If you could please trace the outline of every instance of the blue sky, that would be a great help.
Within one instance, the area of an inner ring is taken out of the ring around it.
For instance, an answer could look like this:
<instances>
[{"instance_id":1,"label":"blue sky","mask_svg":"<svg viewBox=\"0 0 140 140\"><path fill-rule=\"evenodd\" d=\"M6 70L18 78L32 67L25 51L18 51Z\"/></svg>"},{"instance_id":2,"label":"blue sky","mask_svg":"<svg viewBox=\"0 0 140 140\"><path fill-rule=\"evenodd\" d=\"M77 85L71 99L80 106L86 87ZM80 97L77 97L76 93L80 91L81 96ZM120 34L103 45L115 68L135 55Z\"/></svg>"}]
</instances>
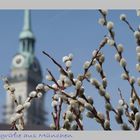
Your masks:
<instances>
[{"instance_id":1,"label":"blue sky","mask_svg":"<svg viewBox=\"0 0 140 140\"><path fill-rule=\"evenodd\" d=\"M49 68L56 77L58 77L57 67L45 56L41 53L44 49L46 51L55 58L61 63L63 55L67 55L70 53L74 53L74 58L73 62L72 69L76 75L83 72L81 68L86 60L90 60L92 51L97 48L104 35L106 36L107 30L98 24L98 20L100 16L99 12L96 10L32 10L32 29L35 35L36 39L36 54L41 64L44 76L46 73L45 69ZM12 58L18 50L19 46L19 42L18 38L23 26L23 10L0 10L0 17L1 21L0 26L0 75L4 76L10 74L10 69ZM110 10L109 12L108 19L114 22L115 24L116 39L117 43L122 43L124 46L124 56L128 62L128 67L130 71L134 76L139 76L135 69L136 59L136 55L135 51L136 45L135 40L132 33L128 29L126 25L119 20L119 14L124 13L127 15L128 19L136 29L140 22L140 18L136 16L135 10ZM119 65L114 59L115 49L107 45L103 50L104 54L105 52L106 60L104 66L106 73L109 82L107 90L110 93L112 102L114 106L117 106L118 100L119 98L117 88L118 90L118 86L122 91L125 98L129 101L130 88L127 82L121 80L120 76L122 72L122 69ZM86 88L86 95L94 96L95 105L101 112L104 105L104 100L99 96L97 91L93 87L89 86L85 82ZM85 129L92 130L97 130L101 127L94 121L89 119L85 119L84 123ZM5 101L5 92L3 89L2 81L0 81L0 106L4 105ZM46 101L45 106L47 111L51 113L51 103L50 101L52 92L46 95ZM115 122L113 117L111 127L114 129L119 129ZM98 78L97 74L93 68L93 76ZM51 122L51 117L48 115L49 123ZM0 121L4 117L0 114ZM0 107L1 114L3 111L2 107Z\"/></svg>"}]
</instances>

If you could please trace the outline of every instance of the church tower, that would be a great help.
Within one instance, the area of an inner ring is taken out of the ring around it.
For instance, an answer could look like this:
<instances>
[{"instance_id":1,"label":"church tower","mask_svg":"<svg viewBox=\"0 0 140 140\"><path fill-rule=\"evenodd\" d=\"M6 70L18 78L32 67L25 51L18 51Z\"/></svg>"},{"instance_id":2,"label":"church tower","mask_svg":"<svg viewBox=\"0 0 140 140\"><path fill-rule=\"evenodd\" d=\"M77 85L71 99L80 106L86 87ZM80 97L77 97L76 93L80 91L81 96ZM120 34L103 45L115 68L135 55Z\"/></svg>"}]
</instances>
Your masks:
<instances>
[{"instance_id":1,"label":"church tower","mask_svg":"<svg viewBox=\"0 0 140 140\"><path fill-rule=\"evenodd\" d=\"M31 17L30 12L29 10L25 10L24 13L24 24L23 29L19 36L19 49L18 53L14 56L12 62L11 73L9 77L8 76L9 81L15 88L16 89L15 94L18 101L18 102L22 104L27 98L28 94L33 90L35 90L36 85L41 82L42 82L42 74L40 64L38 60L35 56L35 44L36 40L34 35L32 31L31 24ZM44 96L40 99L36 99L32 102L31 106L26 112L24 115L25 115L25 123L32 124L44 124L45 119L44 116ZM9 123L9 119L15 110L15 108L14 104L9 95L7 95L7 99L6 103L7 105L6 114L6 122Z\"/></svg>"}]
</instances>

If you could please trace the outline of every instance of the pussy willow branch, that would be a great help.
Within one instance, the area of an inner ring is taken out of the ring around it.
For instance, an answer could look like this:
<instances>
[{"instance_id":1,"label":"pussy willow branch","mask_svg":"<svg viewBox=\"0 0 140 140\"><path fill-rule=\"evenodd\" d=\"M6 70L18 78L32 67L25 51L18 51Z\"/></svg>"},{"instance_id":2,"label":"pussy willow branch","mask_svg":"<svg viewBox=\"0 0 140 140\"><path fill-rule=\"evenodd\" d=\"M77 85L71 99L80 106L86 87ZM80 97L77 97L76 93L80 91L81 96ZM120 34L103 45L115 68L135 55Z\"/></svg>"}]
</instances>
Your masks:
<instances>
[{"instance_id":1,"label":"pussy willow branch","mask_svg":"<svg viewBox=\"0 0 140 140\"><path fill-rule=\"evenodd\" d=\"M14 93L14 91L10 93L10 94L14 100L15 105L18 106L19 104ZM18 130L17 126L16 128L16 122L13 122L11 125L11 130L15 130L13 129ZM2 78L3 82L9 86L10 87L11 86L7 78ZM23 127L24 127L24 120L22 116L19 120L20 120ZM6 89L9 90L10 90L10 88Z\"/></svg>"},{"instance_id":2,"label":"pussy willow branch","mask_svg":"<svg viewBox=\"0 0 140 140\"><path fill-rule=\"evenodd\" d=\"M85 69L83 76L84 77L83 80L84 80L86 74L92 65L93 61L97 58L100 51L106 44L107 42L107 38L106 37L100 42L99 47L96 51L95 57L94 55L93 58L91 60L89 65L87 69Z\"/></svg>"},{"instance_id":3,"label":"pussy willow branch","mask_svg":"<svg viewBox=\"0 0 140 140\"><path fill-rule=\"evenodd\" d=\"M92 112L95 116L95 118L96 118L100 121L101 125L105 131L104 124L103 120L98 117L96 108L93 106L92 105L93 109ZM67 97L72 99L76 99L74 98L69 95L64 91L60 89L59 90L60 92ZM47 85L49 88L55 91L57 89L55 89L49 85ZM77 101L80 105L84 106L83 103L82 105L80 101L79 103L78 99ZM77 120L77 122L79 126L79 122ZM81 130L81 125L80 128ZM55 108L55 110L56 110L56 109ZM56 113L56 112L55 111L55 113Z\"/></svg>"},{"instance_id":4,"label":"pussy willow branch","mask_svg":"<svg viewBox=\"0 0 140 140\"><path fill-rule=\"evenodd\" d=\"M128 116L128 120L130 123L130 125L131 123L134 128L135 126L133 120L132 120L130 115L129 114L129 105L128 105L126 101L125 103L125 100L122 95L122 93L120 89L121 88L118 88L119 94L121 99L122 99L124 103L127 107L125 109L125 114L127 118Z\"/></svg>"},{"instance_id":5,"label":"pussy willow branch","mask_svg":"<svg viewBox=\"0 0 140 140\"><path fill-rule=\"evenodd\" d=\"M139 106L140 104L140 100L138 95L134 86L134 84L130 84L130 78L129 71L128 71L126 66L124 66L123 69L125 73L126 73L128 77L127 81L128 81L130 85L132 90L133 90L136 97L138 101ZM114 46L121 59L123 58L122 55L123 54L119 52L117 46L115 39L115 35L113 31L112 30L111 28L110 30L108 30L111 38L114 40ZM104 19L106 21L107 21L107 20L106 16L100 11L102 10L99 10L99 11ZM107 25L107 22L106 23L105 21L105 25Z\"/></svg>"},{"instance_id":6,"label":"pussy willow branch","mask_svg":"<svg viewBox=\"0 0 140 140\"><path fill-rule=\"evenodd\" d=\"M77 123L78 127L79 125L80 130L84 130L83 126L79 120L79 118L75 110L73 108L73 112L76 117L76 119L75 119Z\"/></svg>"},{"instance_id":7,"label":"pussy willow branch","mask_svg":"<svg viewBox=\"0 0 140 140\"><path fill-rule=\"evenodd\" d=\"M86 73L92 65L92 62L95 61L93 60L97 58L100 51L105 45L107 42L107 38L105 37L101 42L99 46L99 49L97 50L95 55L92 59L89 66L85 71L83 75L87 74ZM47 53L43 51L43 53L51 59L54 63L55 64L61 69L62 69L62 70L67 77L69 78L67 73L59 63L53 58L48 54ZM105 128L104 129L104 124L103 120L102 120L98 117L96 109L93 107L93 112L91 113L94 113L96 119L97 117L98 121L99 119L102 126L104 130ZM72 96L70 96L58 87L60 92L64 94L66 97L74 99L78 96L70 97ZM53 81L56 82L56 80L54 80L54 77L50 71L49 72L52 77L53 77ZM50 89L57 90L52 87L48 85L47 85ZM85 100L88 102L88 101L84 95ZM74 82L73 79L70 79L70 80ZM75 83L74 84L75 86Z\"/></svg>"},{"instance_id":8,"label":"pussy willow branch","mask_svg":"<svg viewBox=\"0 0 140 140\"><path fill-rule=\"evenodd\" d=\"M55 78L49 69L47 69L48 73L51 75L52 79L52 80L57 86L57 87L61 88L60 87Z\"/></svg>"},{"instance_id":9,"label":"pussy willow branch","mask_svg":"<svg viewBox=\"0 0 140 140\"><path fill-rule=\"evenodd\" d=\"M68 74L67 73L61 65L53 58L46 52L44 51L42 51L43 53L44 54L54 62L54 64L56 64L60 69L64 75L68 77ZM75 85L75 83L71 77L70 79L73 85Z\"/></svg>"},{"instance_id":10,"label":"pussy willow branch","mask_svg":"<svg viewBox=\"0 0 140 140\"><path fill-rule=\"evenodd\" d=\"M69 79L70 79L71 83L72 81L73 86L75 86L75 82L74 82L73 78L69 77L66 70L52 57L47 53L44 51L43 50L43 54L44 54L53 61L54 64L58 66L65 76ZM84 95L83 95L86 101L88 102L88 101ZM102 44L103 44L102 42L101 46L102 48ZM50 88L52 89L51 86ZM48 84L48 86L49 86L49 85Z\"/></svg>"},{"instance_id":11,"label":"pussy willow branch","mask_svg":"<svg viewBox=\"0 0 140 140\"><path fill-rule=\"evenodd\" d=\"M128 26L130 30L131 30L134 34L135 30L128 21L128 20L125 19L124 21Z\"/></svg>"},{"instance_id":12,"label":"pussy willow branch","mask_svg":"<svg viewBox=\"0 0 140 140\"><path fill-rule=\"evenodd\" d=\"M128 26L131 32L132 30L133 34L135 31L133 27L131 25L127 19L122 20L124 21L124 24L125 22ZM137 46L140 46L140 38L137 38L136 41ZM138 29L139 31L140 33L140 29Z\"/></svg>"}]
</instances>

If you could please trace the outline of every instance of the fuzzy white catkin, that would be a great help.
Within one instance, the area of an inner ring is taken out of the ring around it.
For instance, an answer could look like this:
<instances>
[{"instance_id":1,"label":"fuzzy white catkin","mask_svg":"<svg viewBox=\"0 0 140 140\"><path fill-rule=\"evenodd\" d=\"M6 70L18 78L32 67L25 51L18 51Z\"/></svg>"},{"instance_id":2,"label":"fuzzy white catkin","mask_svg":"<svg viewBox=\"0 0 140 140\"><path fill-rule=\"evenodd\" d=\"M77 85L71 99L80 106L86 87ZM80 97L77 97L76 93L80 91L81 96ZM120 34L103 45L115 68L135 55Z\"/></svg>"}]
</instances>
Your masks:
<instances>
[{"instance_id":1,"label":"fuzzy white catkin","mask_svg":"<svg viewBox=\"0 0 140 140\"><path fill-rule=\"evenodd\" d=\"M24 107L20 104L16 107L15 111L17 112L22 110L23 108Z\"/></svg>"},{"instance_id":2,"label":"fuzzy white catkin","mask_svg":"<svg viewBox=\"0 0 140 140\"><path fill-rule=\"evenodd\" d=\"M71 61L73 58L73 54L71 52L68 56Z\"/></svg>"},{"instance_id":3,"label":"fuzzy white catkin","mask_svg":"<svg viewBox=\"0 0 140 140\"><path fill-rule=\"evenodd\" d=\"M79 97L78 100L80 103L84 105L86 102L83 98Z\"/></svg>"},{"instance_id":4,"label":"fuzzy white catkin","mask_svg":"<svg viewBox=\"0 0 140 140\"><path fill-rule=\"evenodd\" d=\"M69 78L65 77L64 82L69 85L71 85L71 80L70 82Z\"/></svg>"},{"instance_id":5,"label":"fuzzy white catkin","mask_svg":"<svg viewBox=\"0 0 140 140\"><path fill-rule=\"evenodd\" d=\"M105 91L105 90L102 85L99 87L99 94L102 96L104 96L106 92Z\"/></svg>"},{"instance_id":6,"label":"fuzzy white catkin","mask_svg":"<svg viewBox=\"0 0 140 140\"><path fill-rule=\"evenodd\" d=\"M65 75L61 74L60 75L59 79L62 81L64 81L66 77Z\"/></svg>"},{"instance_id":7,"label":"fuzzy white catkin","mask_svg":"<svg viewBox=\"0 0 140 140\"><path fill-rule=\"evenodd\" d=\"M78 125L77 124L73 124L71 128L71 130L78 130Z\"/></svg>"},{"instance_id":8,"label":"fuzzy white catkin","mask_svg":"<svg viewBox=\"0 0 140 140\"><path fill-rule=\"evenodd\" d=\"M90 63L89 61L86 61L83 66L84 69L87 69L89 67Z\"/></svg>"},{"instance_id":9,"label":"fuzzy white catkin","mask_svg":"<svg viewBox=\"0 0 140 140\"><path fill-rule=\"evenodd\" d=\"M115 60L119 62L120 62L121 59L119 54L117 52L115 55Z\"/></svg>"},{"instance_id":10,"label":"fuzzy white catkin","mask_svg":"<svg viewBox=\"0 0 140 140\"><path fill-rule=\"evenodd\" d=\"M110 103L106 103L105 108L107 109L105 110L111 111L112 109L112 107Z\"/></svg>"},{"instance_id":11,"label":"fuzzy white catkin","mask_svg":"<svg viewBox=\"0 0 140 140\"><path fill-rule=\"evenodd\" d=\"M137 39L140 38L140 32L139 31L135 31L134 33L134 37Z\"/></svg>"},{"instance_id":12,"label":"fuzzy white catkin","mask_svg":"<svg viewBox=\"0 0 140 140\"><path fill-rule=\"evenodd\" d=\"M129 113L130 116L133 116L134 114L133 110L132 112L131 110Z\"/></svg>"},{"instance_id":13,"label":"fuzzy white catkin","mask_svg":"<svg viewBox=\"0 0 140 140\"><path fill-rule=\"evenodd\" d=\"M104 125L104 126L106 129L110 128L110 121L109 120L105 120Z\"/></svg>"},{"instance_id":14,"label":"fuzzy white catkin","mask_svg":"<svg viewBox=\"0 0 140 140\"><path fill-rule=\"evenodd\" d=\"M63 62L65 62L70 59L69 58L68 56L64 56L62 59Z\"/></svg>"},{"instance_id":15,"label":"fuzzy white catkin","mask_svg":"<svg viewBox=\"0 0 140 140\"><path fill-rule=\"evenodd\" d=\"M46 79L49 81L52 81L52 76L50 75L46 75Z\"/></svg>"},{"instance_id":16,"label":"fuzzy white catkin","mask_svg":"<svg viewBox=\"0 0 140 140\"><path fill-rule=\"evenodd\" d=\"M127 74L126 73L122 73L121 76L121 77L123 80L127 80L128 78Z\"/></svg>"},{"instance_id":17,"label":"fuzzy white catkin","mask_svg":"<svg viewBox=\"0 0 140 140\"><path fill-rule=\"evenodd\" d=\"M60 87L63 85L61 80L58 80L57 82Z\"/></svg>"},{"instance_id":18,"label":"fuzzy white catkin","mask_svg":"<svg viewBox=\"0 0 140 140\"><path fill-rule=\"evenodd\" d=\"M9 90L12 92L16 91L14 90L16 89L12 86L9 86Z\"/></svg>"},{"instance_id":19,"label":"fuzzy white catkin","mask_svg":"<svg viewBox=\"0 0 140 140\"><path fill-rule=\"evenodd\" d=\"M92 62L92 65L95 65L96 64L96 60L95 58Z\"/></svg>"},{"instance_id":20,"label":"fuzzy white catkin","mask_svg":"<svg viewBox=\"0 0 140 140\"><path fill-rule=\"evenodd\" d=\"M35 97L37 94L37 92L35 91L31 91L29 95L29 97Z\"/></svg>"},{"instance_id":21,"label":"fuzzy white catkin","mask_svg":"<svg viewBox=\"0 0 140 140\"><path fill-rule=\"evenodd\" d=\"M140 64L136 64L136 69L139 73L140 71Z\"/></svg>"},{"instance_id":22,"label":"fuzzy white catkin","mask_svg":"<svg viewBox=\"0 0 140 140\"><path fill-rule=\"evenodd\" d=\"M56 128L54 123L51 123L50 126L50 128L54 130Z\"/></svg>"},{"instance_id":23,"label":"fuzzy white catkin","mask_svg":"<svg viewBox=\"0 0 140 140\"><path fill-rule=\"evenodd\" d=\"M126 19L126 15L125 14L121 14L120 16L120 20L123 21L127 20Z\"/></svg>"},{"instance_id":24,"label":"fuzzy white catkin","mask_svg":"<svg viewBox=\"0 0 140 140\"><path fill-rule=\"evenodd\" d=\"M78 89L82 86L82 82L78 80L77 81L75 86L77 90Z\"/></svg>"},{"instance_id":25,"label":"fuzzy white catkin","mask_svg":"<svg viewBox=\"0 0 140 140\"><path fill-rule=\"evenodd\" d=\"M135 120L138 122L140 122L140 113L138 111L135 115Z\"/></svg>"},{"instance_id":26,"label":"fuzzy white catkin","mask_svg":"<svg viewBox=\"0 0 140 140\"><path fill-rule=\"evenodd\" d=\"M134 107L134 103L130 103L130 109L133 110L134 110L135 106Z\"/></svg>"},{"instance_id":27,"label":"fuzzy white catkin","mask_svg":"<svg viewBox=\"0 0 140 140\"><path fill-rule=\"evenodd\" d=\"M99 81L98 83L97 79L93 78L91 80L90 78L90 83L96 87L100 86L99 85Z\"/></svg>"},{"instance_id":28,"label":"fuzzy white catkin","mask_svg":"<svg viewBox=\"0 0 140 140\"><path fill-rule=\"evenodd\" d=\"M105 23L105 22L104 18L99 18L98 22L100 25L104 25Z\"/></svg>"},{"instance_id":29,"label":"fuzzy white catkin","mask_svg":"<svg viewBox=\"0 0 140 140\"><path fill-rule=\"evenodd\" d=\"M140 53L140 46L137 46L136 48L136 52L139 53Z\"/></svg>"},{"instance_id":30,"label":"fuzzy white catkin","mask_svg":"<svg viewBox=\"0 0 140 140\"><path fill-rule=\"evenodd\" d=\"M69 102L71 106L75 108L76 106L77 108L77 101L72 99L69 101Z\"/></svg>"},{"instance_id":31,"label":"fuzzy white catkin","mask_svg":"<svg viewBox=\"0 0 140 140\"><path fill-rule=\"evenodd\" d=\"M134 103L132 102L134 102L133 98L130 97L130 102Z\"/></svg>"},{"instance_id":32,"label":"fuzzy white catkin","mask_svg":"<svg viewBox=\"0 0 140 140\"><path fill-rule=\"evenodd\" d=\"M125 109L129 108L128 107L125 103L123 107L125 108L123 109Z\"/></svg>"},{"instance_id":33,"label":"fuzzy white catkin","mask_svg":"<svg viewBox=\"0 0 140 140\"><path fill-rule=\"evenodd\" d=\"M139 63L140 61L140 53L137 53L137 59Z\"/></svg>"},{"instance_id":34,"label":"fuzzy white catkin","mask_svg":"<svg viewBox=\"0 0 140 140\"><path fill-rule=\"evenodd\" d=\"M12 123L17 120L15 118L13 115L10 119L10 123Z\"/></svg>"},{"instance_id":35,"label":"fuzzy white catkin","mask_svg":"<svg viewBox=\"0 0 140 140\"><path fill-rule=\"evenodd\" d=\"M84 104L84 105L87 110L92 111L93 111L93 108L91 104L87 103Z\"/></svg>"},{"instance_id":36,"label":"fuzzy white catkin","mask_svg":"<svg viewBox=\"0 0 140 140\"><path fill-rule=\"evenodd\" d=\"M137 81L139 87L140 85L140 78L137 78Z\"/></svg>"},{"instance_id":37,"label":"fuzzy white catkin","mask_svg":"<svg viewBox=\"0 0 140 140\"><path fill-rule=\"evenodd\" d=\"M114 40L110 39L107 40L108 45L113 46L114 46L114 42L115 44Z\"/></svg>"},{"instance_id":38,"label":"fuzzy white catkin","mask_svg":"<svg viewBox=\"0 0 140 140\"><path fill-rule=\"evenodd\" d=\"M73 113L72 112L68 110L66 113L66 118L71 121L75 119Z\"/></svg>"},{"instance_id":39,"label":"fuzzy white catkin","mask_svg":"<svg viewBox=\"0 0 140 140\"><path fill-rule=\"evenodd\" d=\"M97 53L97 50L94 50L92 53L92 55L94 58Z\"/></svg>"},{"instance_id":40,"label":"fuzzy white catkin","mask_svg":"<svg viewBox=\"0 0 140 140\"><path fill-rule=\"evenodd\" d=\"M132 86L135 82L135 77L133 76L131 77L130 78L130 84L132 84Z\"/></svg>"},{"instance_id":41,"label":"fuzzy white catkin","mask_svg":"<svg viewBox=\"0 0 140 140\"><path fill-rule=\"evenodd\" d=\"M19 130L23 130L24 129L23 125L19 124L16 124L17 129Z\"/></svg>"},{"instance_id":42,"label":"fuzzy white catkin","mask_svg":"<svg viewBox=\"0 0 140 140\"><path fill-rule=\"evenodd\" d=\"M99 72L100 73L102 69L100 65L101 64L96 63L95 67L97 72Z\"/></svg>"},{"instance_id":43,"label":"fuzzy white catkin","mask_svg":"<svg viewBox=\"0 0 140 140\"><path fill-rule=\"evenodd\" d=\"M51 107L54 107L58 105L58 102L55 100L53 100L51 105L53 106Z\"/></svg>"},{"instance_id":44,"label":"fuzzy white catkin","mask_svg":"<svg viewBox=\"0 0 140 140\"><path fill-rule=\"evenodd\" d=\"M54 94L53 98L54 100L58 100L61 94L62 93L57 94L59 93L55 94Z\"/></svg>"},{"instance_id":45,"label":"fuzzy white catkin","mask_svg":"<svg viewBox=\"0 0 140 140\"><path fill-rule=\"evenodd\" d=\"M87 99L90 104L93 105L94 102L92 97L90 96L88 96Z\"/></svg>"},{"instance_id":46,"label":"fuzzy white catkin","mask_svg":"<svg viewBox=\"0 0 140 140\"><path fill-rule=\"evenodd\" d=\"M15 113L11 118L11 120L10 118L11 123L15 121L23 116L23 113Z\"/></svg>"},{"instance_id":47,"label":"fuzzy white catkin","mask_svg":"<svg viewBox=\"0 0 140 140\"><path fill-rule=\"evenodd\" d=\"M43 90L44 89L44 85L41 83L36 86L36 90Z\"/></svg>"},{"instance_id":48,"label":"fuzzy white catkin","mask_svg":"<svg viewBox=\"0 0 140 140\"><path fill-rule=\"evenodd\" d=\"M110 100L110 94L108 93L106 93L105 96L106 99Z\"/></svg>"},{"instance_id":49,"label":"fuzzy white catkin","mask_svg":"<svg viewBox=\"0 0 140 140\"><path fill-rule=\"evenodd\" d=\"M98 117L102 120L105 120L105 117L103 113L99 112L97 112Z\"/></svg>"},{"instance_id":50,"label":"fuzzy white catkin","mask_svg":"<svg viewBox=\"0 0 140 140\"><path fill-rule=\"evenodd\" d=\"M82 106L79 107L80 112L84 112L85 108Z\"/></svg>"},{"instance_id":51,"label":"fuzzy white catkin","mask_svg":"<svg viewBox=\"0 0 140 140\"><path fill-rule=\"evenodd\" d=\"M60 128L60 131L66 131L68 130L64 128Z\"/></svg>"},{"instance_id":52,"label":"fuzzy white catkin","mask_svg":"<svg viewBox=\"0 0 140 140\"><path fill-rule=\"evenodd\" d=\"M40 92L38 92L37 97L40 98L44 95Z\"/></svg>"},{"instance_id":53,"label":"fuzzy white catkin","mask_svg":"<svg viewBox=\"0 0 140 140\"><path fill-rule=\"evenodd\" d=\"M122 44L119 44L117 47L118 51L121 53L122 53L124 49Z\"/></svg>"},{"instance_id":54,"label":"fuzzy white catkin","mask_svg":"<svg viewBox=\"0 0 140 140\"><path fill-rule=\"evenodd\" d=\"M67 70L69 71L66 73L68 73L68 77L71 79L73 79L74 76L72 71L71 70Z\"/></svg>"},{"instance_id":55,"label":"fuzzy white catkin","mask_svg":"<svg viewBox=\"0 0 140 140\"><path fill-rule=\"evenodd\" d=\"M121 107L124 103L124 102L121 98L118 102Z\"/></svg>"},{"instance_id":56,"label":"fuzzy white catkin","mask_svg":"<svg viewBox=\"0 0 140 140\"><path fill-rule=\"evenodd\" d=\"M5 91L8 93L6 94L11 94L13 98L14 96L10 90Z\"/></svg>"},{"instance_id":57,"label":"fuzzy white catkin","mask_svg":"<svg viewBox=\"0 0 140 140\"><path fill-rule=\"evenodd\" d=\"M54 85L53 83L52 88L57 89L57 85L55 83Z\"/></svg>"},{"instance_id":58,"label":"fuzzy white catkin","mask_svg":"<svg viewBox=\"0 0 140 140\"><path fill-rule=\"evenodd\" d=\"M31 106L31 103L29 102L25 102L23 105L24 108L27 109Z\"/></svg>"},{"instance_id":59,"label":"fuzzy white catkin","mask_svg":"<svg viewBox=\"0 0 140 140\"><path fill-rule=\"evenodd\" d=\"M127 64L125 59L123 57L120 61L120 65L123 67L126 67Z\"/></svg>"},{"instance_id":60,"label":"fuzzy white catkin","mask_svg":"<svg viewBox=\"0 0 140 140\"><path fill-rule=\"evenodd\" d=\"M5 90L8 90L9 89L9 85L8 84L4 84L4 86L3 86Z\"/></svg>"},{"instance_id":61,"label":"fuzzy white catkin","mask_svg":"<svg viewBox=\"0 0 140 140\"><path fill-rule=\"evenodd\" d=\"M104 63L105 59L105 56L102 54L99 59L100 62L103 63Z\"/></svg>"},{"instance_id":62,"label":"fuzzy white catkin","mask_svg":"<svg viewBox=\"0 0 140 140\"><path fill-rule=\"evenodd\" d=\"M52 98L55 100L57 100L58 104L56 105L60 105L60 104L63 99L64 102L65 103L64 99L65 100L67 101L67 97L64 95L60 94L60 95L57 96L59 97L55 96ZM57 93L56 92L56 94L57 94ZM65 98L63 98L63 97L64 97Z\"/></svg>"},{"instance_id":63,"label":"fuzzy white catkin","mask_svg":"<svg viewBox=\"0 0 140 140\"><path fill-rule=\"evenodd\" d=\"M64 87L66 88L71 86L70 85L66 83L64 83Z\"/></svg>"},{"instance_id":64,"label":"fuzzy white catkin","mask_svg":"<svg viewBox=\"0 0 140 140\"><path fill-rule=\"evenodd\" d=\"M48 92L50 88L46 85L44 87L44 91L47 92Z\"/></svg>"},{"instance_id":65,"label":"fuzzy white catkin","mask_svg":"<svg viewBox=\"0 0 140 140\"><path fill-rule=\"evenodd\" d=\"M70 61L66 61L65 65L66 63L66 67L71 67L72 62Z\"/></svg>"},{"instance_id":66,"label":"fuzzy white catkin","mask_svg":"<svg viewBox=\"0 0 140 140\"><path fill-rule=\"evenodd\" d=\"M91 112L86 112L86 117L90 118L94 118L94 114Z\"/></svg>"},{"instance_id":67,"label":"fuzzy white catkin","mask_svg":"<svg viewBox=\"0 0 140 140\"><path fill-rule=\"evenodd\" d=\"M103 9L101 10L104 15L107 15L108 14L108 10L107 9Z\"/></svg>"},{"instance_id":68,"label":"fuzzy white catkin","mask_svg":"<svg viewBox=\"0 0 140 140\"><path fill-rule=\"evenodd\" d=\"M107 23L107 28L108 30L112 30L114 26L114 23L110 21Z\"/></svg>"},{"instance_id":69,"label":"fuzzy white catkin","mask_svg":"<svg viewBox=\"0 0 140 140\"><path fill-rule=\"evenodd\" d=\"M90 78L91 76L91 72L89 71L87 71L85 75L86 78Z\"/></svg>"},{"instance_id":70,"label":"fuzzy white catkin","mask_svg":"<svg viewBox=\"0 0 140 140\"><path fill-rule=\"evenodd\" d=\"M120 106L118 108L117 106L117 111L119 115L123 115L123 108L124 107Z\"/></svg>"},{"instance_id":71,"label":"fuzzy white catkin","mask_svg":"<svg viewBox=\"0 0 140 140\"><path fill-rule=\"evenodd\" d=\"M108 79L104 78L103 77L102 82L103 87L107 87L107 80Z\"/></svg>"},{"instance_id":72,"label":"fuzzy white catkin","mask_svg":"<svg viewBox=\"0 0 140 140\"><path fill-rule=\"evenodd\" d=\"M121 125L123 131L124 130L131 130L131 128L126 124L128 123L124 123Z\"/></svg>"}]
</instances>

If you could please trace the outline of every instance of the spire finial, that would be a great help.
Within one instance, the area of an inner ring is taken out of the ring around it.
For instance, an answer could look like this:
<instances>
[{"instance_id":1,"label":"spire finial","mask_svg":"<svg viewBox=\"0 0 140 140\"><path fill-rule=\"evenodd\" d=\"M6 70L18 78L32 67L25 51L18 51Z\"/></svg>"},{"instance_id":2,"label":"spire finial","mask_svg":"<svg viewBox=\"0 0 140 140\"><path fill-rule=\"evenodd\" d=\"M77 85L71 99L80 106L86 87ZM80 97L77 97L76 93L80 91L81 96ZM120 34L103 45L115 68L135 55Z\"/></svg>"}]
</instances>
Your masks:
<instances>
[{"instance_id":1,"label":"spire finial","mask_svg":"<svg viewBox=\"0 0 140 140\"><path fill-rule=\"evenodd\" d=\"M30 11L29 10L25 10L24 13L24 25L23 30L31 30L31 20Z\"/></svg>"}]
</instances>

